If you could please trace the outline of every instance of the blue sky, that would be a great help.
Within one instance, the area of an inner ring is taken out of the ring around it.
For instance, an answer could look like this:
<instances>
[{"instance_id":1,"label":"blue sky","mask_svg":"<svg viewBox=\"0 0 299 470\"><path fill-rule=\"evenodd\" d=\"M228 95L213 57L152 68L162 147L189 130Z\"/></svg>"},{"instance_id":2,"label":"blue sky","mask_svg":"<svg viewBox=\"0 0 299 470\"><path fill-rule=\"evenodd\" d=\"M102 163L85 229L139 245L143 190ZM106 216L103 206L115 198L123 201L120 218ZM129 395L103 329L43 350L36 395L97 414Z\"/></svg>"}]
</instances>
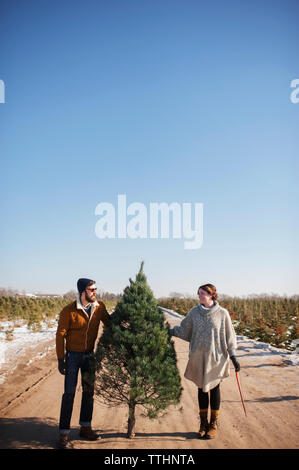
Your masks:
<instances>
[{"instance_id":1,"label":"blue sky","mask_svg":"<svg viewBox=\"0 0 299 470\"><path fill-rule=\"evenodd\" d=\"M236 295L259 293L296 294L298 290L298 141L299 105L291 102L291 81L299 77L298 48L299 5L297 0L206 1L180 0L124 0L94 1L3 0L0 4L0 78L5 84L5 103L0 104L1 203L0 286L34 291L63 293L75 287L78 276L96 278L99 288L113 292L121 292L138 270L142 259L149 282L156 296L168 295L172 291L195 294L199 284L213 282L221 293ZM203 246L197 250L185 250L181 239L98 239L95 234L95 207L101 202L117 203L117 194L126 194L128 203L140 202L149 207L150 202L203 203Z\"/></svg>"}]
</instances>

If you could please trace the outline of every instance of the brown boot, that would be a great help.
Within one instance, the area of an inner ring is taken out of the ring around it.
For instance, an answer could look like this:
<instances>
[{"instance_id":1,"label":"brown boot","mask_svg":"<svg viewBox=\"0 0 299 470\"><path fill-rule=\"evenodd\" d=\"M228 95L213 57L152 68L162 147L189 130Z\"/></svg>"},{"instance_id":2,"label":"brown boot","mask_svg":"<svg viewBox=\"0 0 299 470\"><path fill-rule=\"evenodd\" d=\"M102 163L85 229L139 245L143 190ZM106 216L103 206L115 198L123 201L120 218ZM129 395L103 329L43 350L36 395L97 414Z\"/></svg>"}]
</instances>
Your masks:
<instances>
[{"instance_id":1,"label":"brown boot","mask_svg":"<svg viewBox=\"0 0 299 470\"><path fill-rule=\"evenodd\" d=\"M101 437L90 428L92 427L81 426L79 436L85 439L93 441L101 439Z\"/></svg>"},{"instance_id":2,"label":"brown boot","mask_svg":"<svg viewBox=\"0 0 299 470\"><path fill-rule=\"evenodd\" d=\"M205 410L200 410L200 415L199 413L200 419L200 428L198 433L198 437L200 438L204 438L208 429L208 411L207 409Z\"/></svg>"},{"instance_id":3,"label":"brown boot","mask_svg":"<svg viewBox=\"0 0 299 470\"><path fill-rule=\"evenodd\" d=\"M58 444L57 442L57 447L60 449L68 449L72 447L70 443L68 434L60 434L59 437Z\"/></svg>"},{"instance_id":4,"label":"brown boot","mask_svg":"<svg viewBox=\"0 0 299 470\"><path fill-rule=\"evenodd\" d=\"M209 428L207 433L206 434L206 438L209 439L214 439L216 436L217 428L219 425L218 417L219 415L219 410L211 410L211 418Z\"/></svg>"}]
</instances>

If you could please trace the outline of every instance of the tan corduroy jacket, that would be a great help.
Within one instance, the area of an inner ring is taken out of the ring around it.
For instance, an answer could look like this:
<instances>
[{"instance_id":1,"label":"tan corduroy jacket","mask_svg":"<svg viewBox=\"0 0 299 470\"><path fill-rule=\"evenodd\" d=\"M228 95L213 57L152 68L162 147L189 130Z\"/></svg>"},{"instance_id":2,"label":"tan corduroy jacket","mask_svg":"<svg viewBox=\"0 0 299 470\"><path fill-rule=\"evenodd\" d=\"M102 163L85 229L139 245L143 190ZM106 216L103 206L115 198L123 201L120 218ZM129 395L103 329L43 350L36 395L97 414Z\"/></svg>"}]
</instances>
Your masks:
<instances>
[{"instance_id":1,"label":"tan corduroy jacket","mask_svg":"<svg viewBox=\"0 0 299 470\"><path fill-rule=\"evenodd\" d=\"M92 350L96 341L101 320L105 326L108 326L109 320L109 316L104 303L100 300L92 303L90 318L88 316L85 312L79 298L75 301L63 308L60 314L56 335L56 351L58 359L63 358L65 354L65 347L67 350L83 352Z\"/></svg>"}]
</instances>

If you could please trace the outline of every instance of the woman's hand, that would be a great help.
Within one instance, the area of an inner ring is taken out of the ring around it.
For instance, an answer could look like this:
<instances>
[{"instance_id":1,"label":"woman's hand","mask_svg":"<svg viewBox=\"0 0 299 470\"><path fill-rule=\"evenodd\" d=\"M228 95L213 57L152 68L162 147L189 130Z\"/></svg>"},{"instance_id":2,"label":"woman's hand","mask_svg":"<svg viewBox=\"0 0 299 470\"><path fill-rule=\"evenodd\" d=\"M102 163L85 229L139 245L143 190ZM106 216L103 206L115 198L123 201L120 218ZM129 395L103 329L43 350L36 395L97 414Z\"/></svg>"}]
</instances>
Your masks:
<instances>
[{"instance_id":1,"label":"woman's hand","mask_svg":"<svg viewBox=\"0 0 299 470\"><path fill-rule=\"evenodd\" d=\"M231 356L230 358L232 361L236 372L239 372L240 370L240 365L235 356Z\"/></svg>"}]
</instances>

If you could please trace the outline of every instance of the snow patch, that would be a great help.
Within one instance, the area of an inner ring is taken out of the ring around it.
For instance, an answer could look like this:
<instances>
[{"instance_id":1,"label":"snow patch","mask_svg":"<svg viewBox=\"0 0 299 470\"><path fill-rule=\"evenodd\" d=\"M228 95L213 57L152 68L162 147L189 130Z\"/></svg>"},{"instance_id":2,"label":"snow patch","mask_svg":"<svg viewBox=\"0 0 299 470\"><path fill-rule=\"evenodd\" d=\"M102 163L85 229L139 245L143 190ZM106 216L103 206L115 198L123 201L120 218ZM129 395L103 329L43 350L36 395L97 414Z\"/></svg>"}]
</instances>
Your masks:
<instances>
[{"instance_id":1,"label":"snow patch","mask_svg":"<svg viewBox=\"0 0 299 470\"><path fill-rule=\"evenodd\" d=\"M27 323L24 321L20 321L17 323L10 321L6 321L4 322L0 322L0 384L4 382L8 374L12 372L16 368L18 360L28 352L28 350L36 348L37 346L50 340L53 340L53 345L45 349L42 353L38 353L29 360L26 365L28 365L37 359L44 357L49 351L55 347L55 338L57 326L56 322L52 322L50 325L44 322L41 322L41 330L34 332L27 327ZM11 339L7 339L9 330L11 333Z\"/></svg>"}]
</instances>

